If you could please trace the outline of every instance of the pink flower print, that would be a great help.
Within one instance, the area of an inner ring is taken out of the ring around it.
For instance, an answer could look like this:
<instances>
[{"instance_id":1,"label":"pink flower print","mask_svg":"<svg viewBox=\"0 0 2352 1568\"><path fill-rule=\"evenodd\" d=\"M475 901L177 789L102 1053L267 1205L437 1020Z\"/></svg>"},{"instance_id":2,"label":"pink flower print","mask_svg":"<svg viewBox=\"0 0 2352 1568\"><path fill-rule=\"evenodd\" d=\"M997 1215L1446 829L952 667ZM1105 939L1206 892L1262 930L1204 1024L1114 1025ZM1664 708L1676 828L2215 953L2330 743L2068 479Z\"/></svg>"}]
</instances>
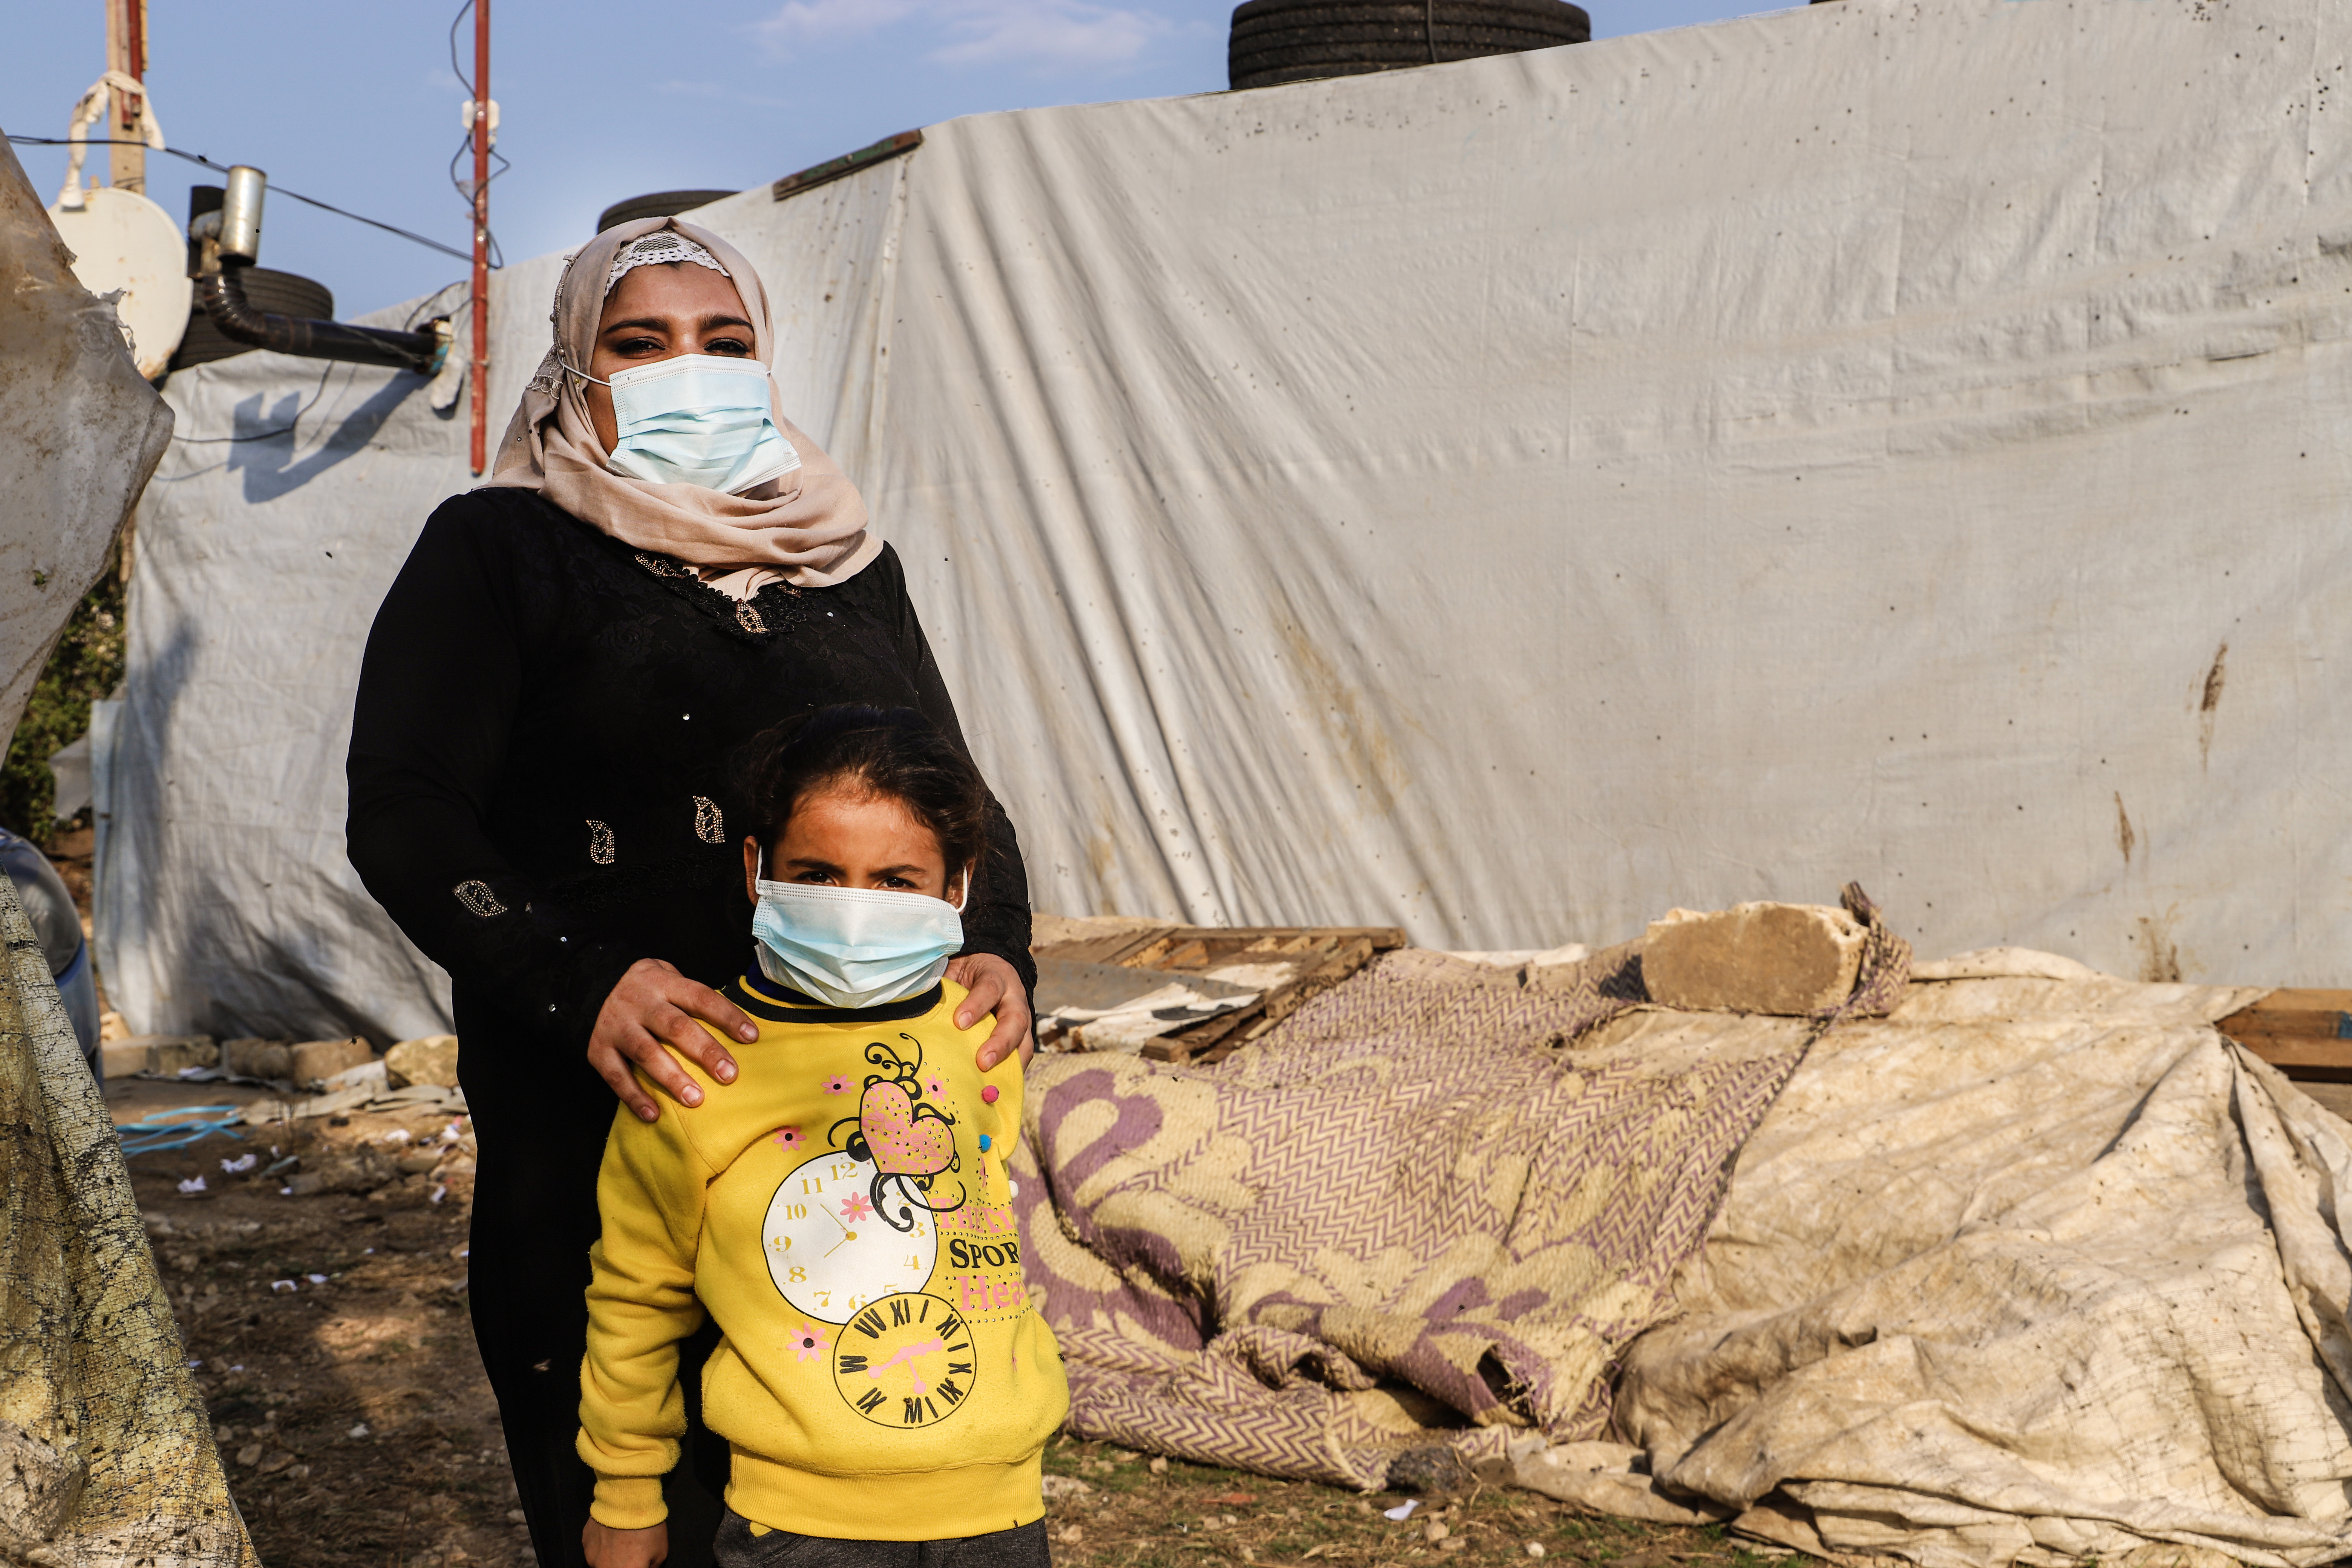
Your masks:
<instances>
[{"instance_id":1,"label":"pink flower print","mask_svg":"<svg viewBox=\"0 0 2352 1568\"><path fill-rule=\"evenodd\" d=\"M946 1087L942 1079L935 1074L926 1076L924 1081L925 1087L929 1095L936 1099L944 1097Z\"/></svg>"},{"instance_id":2,"label":"pink flower print","mask_svg":"<svg viewBox=\"0 0 2352 1568\"><path fill-rule=\"evenodd\" d=\"M850 1081L845 1075L835 1074L828 1077L824 1081L824 1089L827 1094L836 1095L846 1093L850 1088Z\"/></svg>"},{"instance_id":3,"label":"pink flower print","mask_svg":"<svg viewBox=\"0 0 2352 1568\"><path fill-rule=\"evenodd\" d=\"M802 1130L797 1126L787 1126L778 1130L772 1137L772 1142L788 1151L798 1150L803 1143Z\"/></svg>"},{"instance_id":4,"label":"pink flower print","mask_svg":"<svg viewBox=\"0 0 2352 1568\"><path fill-rule=\"evenodd\" d=\"M799 1363L823 1359L831 1346L826 1327L802 1322L789 1337L788 1343L795 1350Z\"/></svg>"},{"instance_id":5,"label":"pink flower print","mask_svg":"<svg viewBox=\"0 0 2352 1568\"><path fill-rule=\"evenodd\" d=\"M861 1221L871 1216L874 1211L865 1194L853 1193L842 1201L840 1207L842 1219L853 1222Z\"/></svg>"}]
</instances>

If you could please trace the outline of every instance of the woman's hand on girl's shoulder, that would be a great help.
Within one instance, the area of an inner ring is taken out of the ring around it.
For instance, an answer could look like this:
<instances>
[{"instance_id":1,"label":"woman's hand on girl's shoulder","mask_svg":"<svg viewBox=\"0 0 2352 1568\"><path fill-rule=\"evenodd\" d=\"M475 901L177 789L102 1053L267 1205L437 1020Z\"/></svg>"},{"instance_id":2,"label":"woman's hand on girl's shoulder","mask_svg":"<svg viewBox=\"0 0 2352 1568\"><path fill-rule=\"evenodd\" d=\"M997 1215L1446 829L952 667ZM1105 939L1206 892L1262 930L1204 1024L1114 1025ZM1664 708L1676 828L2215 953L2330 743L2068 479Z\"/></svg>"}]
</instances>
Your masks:
<instances>
[{"instance_id":1,"label":"woman's hand on girl's shoulder","mask_svg":"<svg viewBox=\"0 0 2352 1568\"><path fill-rule=\"evenodd\" d=\"M995 1016L995 1029L977 1051L977 1065L982 1072L989 1071L1017 1051L1024 1065L1034 1054L1033 1014L1028 993L1013 965L1000 956L986 953L960 956L950 962L945 977L966 988L969 994L954 1017L958 1028L968 1028L992 1011Z\"/></svg>"},{"instance_id":2,"label":"woman's hand on girl's shoulder","mask_svg":"<svg viewBox=\"0 0 2352 1568\"><path fill-rule=\"evenodd\" d=\"M757 1040L757 1028L744 1014L717 992L683 975L667 962L645 958L633 964L604 1000L592 1032L587 1055L590 1065L644 1122L657 1121L658 1108L632 1069L639 1069L675 1101L690 1108L701 1103L703 1093L671 1054L672 1050L693 1060L721 1085L734 1082L739 1070L731 1052L700 1024L706 1021L744 1044Z\"/></svg>"},{"instance_id":3,"label":"woman's hand on girl's shoulder","mask_svg":"<svg viewBox=\"0 0 2352 1568\"><path fill-rule=\"evenodd\" d=\"M590 1568L661 1568L667 1557L667 1521L641 1530L620 1530L604 1525L592 1518L583 1529L583 1550Z\"/></svg>"}]
</instances>

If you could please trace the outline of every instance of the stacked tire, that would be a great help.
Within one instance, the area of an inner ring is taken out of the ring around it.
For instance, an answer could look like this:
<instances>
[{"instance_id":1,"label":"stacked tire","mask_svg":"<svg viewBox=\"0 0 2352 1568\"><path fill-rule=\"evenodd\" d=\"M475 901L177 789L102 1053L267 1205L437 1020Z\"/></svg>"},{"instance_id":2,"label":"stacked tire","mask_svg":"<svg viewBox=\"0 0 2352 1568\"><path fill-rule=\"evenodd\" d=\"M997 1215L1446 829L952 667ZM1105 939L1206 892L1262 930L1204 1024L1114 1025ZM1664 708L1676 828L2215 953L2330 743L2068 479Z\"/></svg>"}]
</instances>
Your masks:
<instances>
[{"instance_id":1,"label":"stacked tire","mask_svg":"<svg viewBox=\"0 0 2352 1568\"><path fill-rule=\"evenodd\" d=\"M331 321L334 319L334 299L328 287L307 277L251 266L242 274L247 300L256 310L294 318ZM192 306L188 327L168 365L174 372L253 351L255 346L231 339L221 332L199 301Z\"/></svg>"},{"instance_id":2,"label":"stacked tire","mask_svg":"<svg viewBox=\"0 0 2352 1568\"><path fill-rule=\"evenodd\" d=\"M646 218L674 216L738 194L735 190L693 189L654 193L616 203L604 210L596 222L599 234L619 224Z\"/></svg>"},{"instance_id":3,"label":"stacked tire","mask_svg":"<svg viewBox=\"0 0 2352 1568\"><path fill-rule=\"evenodd\" d=\"M1587 42L1591 37L1590 16L1580 6L1559 0L1248 0L1234 11L1229 42L1229 84L1234 90L1322 78L1374 72Z\"/></svg>"}]
</instances>

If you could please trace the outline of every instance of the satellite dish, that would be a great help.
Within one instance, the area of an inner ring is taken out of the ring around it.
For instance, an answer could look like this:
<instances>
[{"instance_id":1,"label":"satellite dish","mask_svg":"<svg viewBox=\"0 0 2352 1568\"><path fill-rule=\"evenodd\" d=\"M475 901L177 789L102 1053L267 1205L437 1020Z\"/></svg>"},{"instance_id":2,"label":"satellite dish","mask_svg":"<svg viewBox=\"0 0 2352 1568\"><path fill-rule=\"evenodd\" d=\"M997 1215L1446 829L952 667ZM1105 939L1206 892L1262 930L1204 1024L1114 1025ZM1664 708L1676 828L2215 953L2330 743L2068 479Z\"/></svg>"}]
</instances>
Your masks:
<instances>
[{"instance_id":1,"label":"satellite dish","mask_svg":"<svg viewBox=\"0 0 2352 1568\"><path fill-rule=\"evenodd\" d=\"M95 295L121 291L115 309L131 337L133 356L141 375L152 379L162 374L187 326L194 288L187 277L186 242L177 225L162 207L141 194L109 186L87 190L81 209L50 206L49 216L74 258L73 270L79 283Z\"/></svg>"}]
</instances>

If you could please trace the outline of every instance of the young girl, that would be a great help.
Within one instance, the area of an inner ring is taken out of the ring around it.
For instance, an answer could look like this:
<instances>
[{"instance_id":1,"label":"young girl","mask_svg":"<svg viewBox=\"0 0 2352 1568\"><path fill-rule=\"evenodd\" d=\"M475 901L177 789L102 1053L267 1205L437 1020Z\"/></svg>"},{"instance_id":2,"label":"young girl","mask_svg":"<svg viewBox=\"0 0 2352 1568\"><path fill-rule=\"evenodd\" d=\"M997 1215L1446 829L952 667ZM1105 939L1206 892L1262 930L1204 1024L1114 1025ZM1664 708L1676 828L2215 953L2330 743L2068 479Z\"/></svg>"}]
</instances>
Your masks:
<instances>
[{"instance_id":1,"label":"young girl","mask_svg":"<svg viewBox=\"0 0 2352 1568\"><path fill-rule=\"evenodd\" d=\"M1006 1164L1019 1131L1022 1087L1017 1056L982 1075L973 1058L992 1022L954 1026L963 990L941 976L961 942L959 910L982 840L984 787L970 762L912 710L824 709L796 731L755 742L742 781L754 832L742 842L747 890L756 902L754 966L725 994L760 1026L734 1087L648 1123L617 1111L599 1181L603 1236L593 1251L578 1451L598 1478L583 1548L592 1568L652 1568L667 1553L661 1478L677 1463L684 1421L676 1347L710 1314L724 1335L703 1376L705 1419L733 1452L727 1514L713 1551L720 1568L1047 1568L1039 1456L1068 1408L1066 1377L1052 1333L1026 1300Z\"/></svg>"}]
</instances>

